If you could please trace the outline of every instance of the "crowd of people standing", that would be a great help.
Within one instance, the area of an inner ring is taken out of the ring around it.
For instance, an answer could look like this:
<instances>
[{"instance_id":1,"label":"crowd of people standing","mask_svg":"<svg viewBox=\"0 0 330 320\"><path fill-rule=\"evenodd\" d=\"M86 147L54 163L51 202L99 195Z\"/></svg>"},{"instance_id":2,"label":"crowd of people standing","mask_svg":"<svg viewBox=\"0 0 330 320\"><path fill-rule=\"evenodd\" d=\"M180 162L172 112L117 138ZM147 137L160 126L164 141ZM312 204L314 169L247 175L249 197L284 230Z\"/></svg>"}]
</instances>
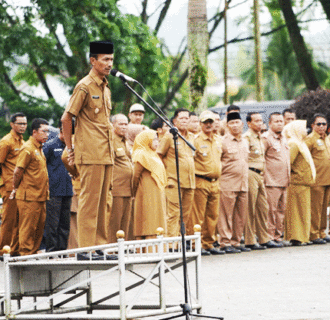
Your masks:
<instances>
[{"instance_id":1,"label":"crowd of people standing","mask_svg":"<svg viewBox=\"0 0 330 320\"><path fill-rule=\"evenodd\" d=\"M48 122L43 119L33 119L30 139L25 144L22 137L27 127L27 117L20 112L11 117L11 132L0 140L1 192L4 203L4 210L0 232L0 247L11 245L11 256L35 254L40 250L53 251L111 243L116 241L116 232L123 229L127 240L154 238L158 227L163 227L167 237L178 236L180 231L180 211L176 170L174 141L167 125L160 119L154 120L149 128L142 124L146 109L140 104L132 104L128 116L120 114L111 115L110 92L106 78L113 65L113 43L98 41L90 44L90 60L92 68L89 74L78 83L59 124L59 135L48 141ZM244 134L239 106L231 105L222 121L218 113L203 111L200 115L183 108L176 109L171 121L181 135L195 147L195 152L179 137L177 143L178 151L182 210L186 234L192 234L194 224L201 224L202 255L219 255L310 244L326 244L330 239L327 233L327 208L330 198L329 176L330 142L327 136L327 120L324 114L315 114L312 124L312 132L307 136L307 121L296 120L294 111L289 109L271 114L268 120L268 130L264 131L262 115L257 112L249 112L246 118L248 129ZM98 250L92 254L92 260L113 260L118 258ZM78 260L91 259L85 252L78 254Z\"/></svg>"}]
</instances>

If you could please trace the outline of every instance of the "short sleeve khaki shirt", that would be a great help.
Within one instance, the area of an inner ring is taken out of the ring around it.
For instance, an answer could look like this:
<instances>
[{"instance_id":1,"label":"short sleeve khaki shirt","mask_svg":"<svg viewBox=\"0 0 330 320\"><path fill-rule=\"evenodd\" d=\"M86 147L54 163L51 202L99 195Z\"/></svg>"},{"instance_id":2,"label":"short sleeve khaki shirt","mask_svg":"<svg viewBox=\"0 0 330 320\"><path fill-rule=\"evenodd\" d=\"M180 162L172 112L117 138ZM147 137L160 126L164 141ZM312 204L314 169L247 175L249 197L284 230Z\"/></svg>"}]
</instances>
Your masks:
<instances>
[{"instance_id":1,"label":"short sleeve khaki shirt","mask_svg":"<svg viewBox=\"0 0 330 320\"><path fill-rule=\"evenodd\" d=\"M66 111L75 116L76 120L74 145L75 149L75 164L96 164L113 165L114 161L112 143L112 126L109 119L111 110L111 97L110 90L107 85L108 83L106 79L101 80L92 69L89 74L80 81L76 86L68 104Z\"/></svg>"},{"instance_id":2,"label":"short sleeve khaki shirt","mask_svg":"<svg viewBox=\"0 0 330 320\"><path fill-rule=\"evenodd\" d=\"M28 141L25 143L21 149L18 157L16 166L20 168L24 169L23 177L19 186L16 193L16 199L22 200L33 201L45 201L49 199L49 188L47 166L45 157L42 149L42 145L34 137L30 137Z\"/></svg>"},{"instance_id":3,"label":"short sleeve khaki shirt","mask_svg":"<svg viewBox=\"0 0 330 320\"><path fill-rule=\"evenodd\" d=\"M5 187L6 191L13 191L13 173L16 166L17 159L21 148L24 142L22 136L18 135L13 129L11 132L2 138L0 142L0 162L2 170L2 182Z\"/></svg>"},{"instance_id":4,"label":"short sleeve khaki shirt","mask_svg":"<svg viewBox=\"0 0 330 320\"><path fill-rule=\"evenodd\" d=\"M180 177L180 183L182 188L190 188L195 189L195 178L194 157L194 153L186 143L180 138L178 138L179 167ZM168 185L175 185L177 180L174 143L173 138L171 133L167 132L161 140L157 152L158 153L163 156L163 162L165 166L167 175ZM185 138L190 142L193 143L194 135L188 132Z\"/></svg>"},{"instance_id":5,"label":"short sleeve khaki shirt","mask_svg":"<svg viewBox=\"0 0 330 320\"><path fill-rule=\"evenodd\" d=\"M112 195L116 197L132 197L133 166L132 166L130 153L127 146L125 137L121 137L114 132L113 138L115 159L113 175L113 184Z\"/></svg>"},{"instance_id":6,"label":"short sleeve khaki shirt","mask_svg":"<svg viewBox=\"0 0 330 320\"><path fill-rule=\"evenodd\" d=\"M220 187L222 191L232 191L236 192L240 191L247 192L248 190L248 165L249 147L246 139L240 138L239 140L229 133L227 133L222 140L222 154L221 158L222 166L222 172L220 180Z\"/></svg>"},{"instance_id":7,"label":"short sleeve khaki shirt","mask_svg":"<svg viewBox=\"0 0 330 320\"><path fill-rule=\"evenodd\" d=\"M322 137L314 131L310 134L309 134L305 141L311 153L314 163L316 170L316 174L315 185L320 186L325 186L330 185L330 142L328 137Z\"/></svg>"},{"instance_id":8,"label":"short sleeve khaki shirt","mask_svg":"<svg viewBox=\"0 0 330 320\"><path fill-rule=\"evenodd\" d=\"M271 130L268 130L267 134L263 138L265 149L265 155L266 167L265 171L264 180L265 186L274 187L286 187L289 185L290 177L290 150L285 138L281 134L277 134Z\"/></svg>"},{"instance_id":9,"label":"short sleeve khaki shirt","mask_svg":"<svg viewBox=\"0 0 330 320\"><path fill-rule=\"evenodd\" d=\"M222 151L221 146L221 142L219 137L215 135L208 137L204 132L200 132L196 137L194 141L194 146L196 147L195 156L195 174L198 175L204 176L211 179L218 179L221 174L221 153Z\"/></svg>"},{"instance_id":10,"label":"short sleeve khaki shirt","mask_svg":"<svg viewBox=\"0 0 330 320\"><path fill-rule=\"evenodd\" d=\"M264 145L262 140L261 135L254 132L250 129L248 129L248 131L242 136L247 140L249 147L249 167L252 168L259 170L263 172L264 172L265 166L265 158Z\"/></svg>"}]
</instances>

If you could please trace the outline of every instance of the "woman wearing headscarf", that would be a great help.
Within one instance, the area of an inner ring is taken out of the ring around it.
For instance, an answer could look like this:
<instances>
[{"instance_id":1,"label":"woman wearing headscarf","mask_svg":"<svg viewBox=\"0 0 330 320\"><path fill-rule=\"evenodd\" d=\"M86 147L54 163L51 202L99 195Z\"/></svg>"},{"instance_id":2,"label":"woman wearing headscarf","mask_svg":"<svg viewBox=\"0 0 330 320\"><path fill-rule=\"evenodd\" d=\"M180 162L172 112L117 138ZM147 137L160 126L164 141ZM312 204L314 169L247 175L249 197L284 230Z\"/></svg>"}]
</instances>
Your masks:
<instances>
[{"instance_id":1,"label":"woman wearing headscarf","mask_svg":"<svg viewBox=\"0 0 330 320\"><path fill-rule=\"evenodd\" d=\"M285 229L285 238L291 242L295 246L299 246L309 242L311 222L311 209L310 186L315 182L316 172L313 160L309 150L304 140L307 135L306 125L308 121L304 120L296 120L285 126L285 131L290 149L291 175L290 185L288 189Z\"/></svg>"},{"instance_id":2,"label":"woman wearing headscarf","mask_svg":"<svg viewBox=\"0 0 330 320\"><path fill-rule=\"evenodd\" d=\"M133 196L135 196L134 223L134 234L137 239L155 238L157 227L163 227L166 234L166 219L165 212L166 205L164 192L167 181L165 168L161 160L156 151L159 141L155 130L146 130L137 135L134 144L132 158L134 164L133 185Z\"/></svg>"}]
</instances>

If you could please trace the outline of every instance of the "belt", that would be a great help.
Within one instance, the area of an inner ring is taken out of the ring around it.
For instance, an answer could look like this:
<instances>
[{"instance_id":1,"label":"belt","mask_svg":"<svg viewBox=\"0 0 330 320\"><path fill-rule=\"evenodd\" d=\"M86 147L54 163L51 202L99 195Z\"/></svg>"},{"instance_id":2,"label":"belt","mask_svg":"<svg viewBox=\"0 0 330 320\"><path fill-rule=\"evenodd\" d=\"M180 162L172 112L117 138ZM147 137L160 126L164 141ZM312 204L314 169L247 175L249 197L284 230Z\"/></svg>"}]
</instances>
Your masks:
<instances>
[{"instance_id":1,"label":"belt","mask_svg":"<svg viewBox=\"0 0 330 320\"><path fill-rule=\"evenodd\" d=\"M259 174L262 174L262 171L258 169L249 167L249 170L253 171Z\"/></svg>"},{"instance_id":2,"label":"belt","mask_svg":"<svg viewBox=\"0 0 330 320\"><path fill-rule=\"evenodd\" d=\"M214 179L210 178L206 177L207 176L199 175L195 174L195 176L206 180L210 182L214 182L218 180L219 179L213 178Z\"/></svg>"}]
</instances>

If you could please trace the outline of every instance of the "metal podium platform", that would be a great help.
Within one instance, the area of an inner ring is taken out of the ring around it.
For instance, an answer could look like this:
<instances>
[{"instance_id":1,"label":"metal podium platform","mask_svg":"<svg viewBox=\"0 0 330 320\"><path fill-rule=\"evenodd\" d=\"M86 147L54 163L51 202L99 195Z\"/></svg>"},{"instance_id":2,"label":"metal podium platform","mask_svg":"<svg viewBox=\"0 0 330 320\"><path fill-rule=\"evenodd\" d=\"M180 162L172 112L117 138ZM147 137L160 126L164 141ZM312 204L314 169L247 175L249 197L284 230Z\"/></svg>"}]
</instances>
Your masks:
<instances>
[{"instance_id":1,"label":"metal podium platform","mask_svg":"<svg viewBox=\"0 0 330 320\"><path fill-rule=\"evenodd\" d=\"M4 254L4 263L5 291L0 298L0 319L46 319L131 319L177 312L181 312L180 304L167 304L166 282L169 276L182 286L182 277L175 275L174 270L182 266L182 246L181 237L163 238L162 229L159 227L157 239L134 241L123 241L124 233L119 231L117 243L99 246L18 257L12 257L8 254ZM201 313L200 280L201 256L200 227L196 226L194 235L185 237L189 248L186 253L187 263L193 262L195 274L195 287L191 294L191 307ZM102 250L108 254L118 254L118 260L105 260L97 261L88 260L82 261L77 259L77 254L83 252L91 253L97 250ZM155 303L142 304L138 302L141 295L146 289L149 284L157 287L157 293L152 295L156 297ZM109 290L105 290L107 294L103 297L93 300L92 295L92 282L101 279ZM106 283L106 278L111 273L116 274L117 288L113 291L113 283ZM147 276L140 275L132 269L142 265ZM129 281L127 273L134 273L140 280ZM128 291L138 291L128 296ZM16 306L13 300L17 300Z\"/></svg>"}]
</instances>

